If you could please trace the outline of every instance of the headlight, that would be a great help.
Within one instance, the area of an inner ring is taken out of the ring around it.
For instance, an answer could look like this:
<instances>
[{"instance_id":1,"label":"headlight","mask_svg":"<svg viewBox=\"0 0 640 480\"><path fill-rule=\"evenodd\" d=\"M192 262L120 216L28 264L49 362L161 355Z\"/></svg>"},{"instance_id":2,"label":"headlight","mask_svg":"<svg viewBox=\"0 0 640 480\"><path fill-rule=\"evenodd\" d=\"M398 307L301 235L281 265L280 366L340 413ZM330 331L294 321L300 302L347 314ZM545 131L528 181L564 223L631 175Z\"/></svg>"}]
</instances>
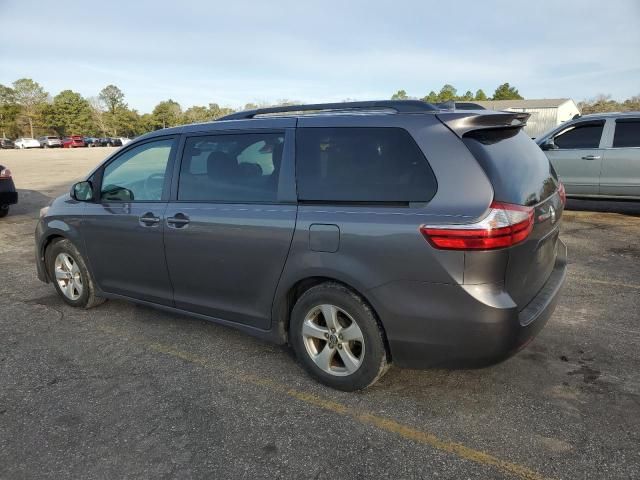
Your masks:
<instances>
[{"instance_id":1,"label":"headlight","mask_svg":"<svg viewBox=\"0 0 640 480\"><path fill-rule=\"evenodd\" d=\"M40 209L39 217L41 218L44 217L47 213L50 207L48 206L46 206Z\"/></svg>"}]
</instances>

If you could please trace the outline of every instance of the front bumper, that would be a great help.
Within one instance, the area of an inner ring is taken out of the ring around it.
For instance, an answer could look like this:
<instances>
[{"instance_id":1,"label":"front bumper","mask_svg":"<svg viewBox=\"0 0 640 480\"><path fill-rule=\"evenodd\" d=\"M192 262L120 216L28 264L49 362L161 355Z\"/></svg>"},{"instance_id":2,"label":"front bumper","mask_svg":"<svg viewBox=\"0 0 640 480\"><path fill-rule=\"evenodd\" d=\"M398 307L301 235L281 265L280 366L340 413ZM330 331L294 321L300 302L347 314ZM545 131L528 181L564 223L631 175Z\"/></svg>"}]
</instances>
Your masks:
<instances>
[{"instance_id":1,"label":"front bumper","mask_svg":"<svg viewBox=\"0 0 640 480\"><path fill-rule=\"evenodd\" d=\"M399 366L409 368L449 367L458 368L475 368L497 363L509 357L527 345L545 325L555 309L566 276L567 256L566 246L559 240L558 251L554 268L546 283L530 303L520 311L501 285L473 285L432 284L421 282L395 282L370 290L367 296L378 313L385 328L393 362Z\"/></svg>"}]
</instances>

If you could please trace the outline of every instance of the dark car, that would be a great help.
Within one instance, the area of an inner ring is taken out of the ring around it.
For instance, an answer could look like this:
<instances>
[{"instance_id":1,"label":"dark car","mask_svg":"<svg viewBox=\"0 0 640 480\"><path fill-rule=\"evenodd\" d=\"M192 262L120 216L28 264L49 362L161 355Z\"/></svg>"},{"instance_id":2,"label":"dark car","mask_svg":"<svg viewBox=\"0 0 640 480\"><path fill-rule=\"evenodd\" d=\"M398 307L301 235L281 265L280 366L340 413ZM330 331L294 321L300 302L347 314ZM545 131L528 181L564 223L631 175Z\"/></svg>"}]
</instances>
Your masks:
<instances>
[{"instance_id":1,"label":"dark car","mask_svg":"<svg viewBox=\"0 0 640 480\"><path fill-rule=\"evenodd\" d=\"M87 147L83 137L79 135L73 135L68 137L63 138L62 142L63 148L68 148Z\"/></svg>"},{"instance_id":2,"label":"dark car","mask_svg":"<svg viewBox=\"0 0 640 480\"><path fill-rule=\"evenodd\" d=\"M10 205L16 204L18 201L18 194L15 187L10 170L2 165L0 165L0 218L4 217L9 213Z\"/></svg>"},{"instance_id":3,"label":"dark car","mask_svg":"<svg viewBox=\"0 0 640 480\"><path fill-rule=\"evenodd\" d=\"M106 141L107 146L116 147L120 147L122 146L122 142L120 138L107 138Z\"/></svg>"},{"instance_id":4,"label":"dark car","mask_svg":"<svg viewBox=\"0 0 640 480\"><path fill-rule=\"evenodd\" d=\"M14 149L15 147L14 142L11 140L7 138L1 138L0 141L0 149Z\"/></svg>"},{"instance_id":5,"label":"dark car","mask_svg":"<svg viewBox=\"0 0 640 480\"><path fill-rule=\"evenodd\" d=\"M565 278L566 246L558 239L565 200L563 189L546 156L522 130L529 114L511 112L442 110L421 101L383 101L277 107L237 113L215 122L171 128L146 134L112 154L84 180L53 202L38 223L35 236L39 279L52 283L68 305L88 308L108 298L125 299L221 323L278 343L289 343L306 370L325 384L344 390L362 389L378 380L392 361L401 367L476 366L499 362L525 346L539 332L553 312Z\"/></svg>"}]
</instances>

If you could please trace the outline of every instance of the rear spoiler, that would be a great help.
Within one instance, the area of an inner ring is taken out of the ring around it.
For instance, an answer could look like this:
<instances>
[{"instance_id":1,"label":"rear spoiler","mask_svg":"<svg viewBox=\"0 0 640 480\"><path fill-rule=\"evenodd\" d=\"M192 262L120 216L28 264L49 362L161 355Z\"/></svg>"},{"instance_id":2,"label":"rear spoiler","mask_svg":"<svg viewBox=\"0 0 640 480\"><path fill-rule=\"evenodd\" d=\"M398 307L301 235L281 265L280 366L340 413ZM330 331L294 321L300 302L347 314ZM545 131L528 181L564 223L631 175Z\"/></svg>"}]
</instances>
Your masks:
<instances>
[{"instance_id":1,"label":"rear spoiler","mask_svg":"<svg viewBox=\"0 0 640 480\"><path fill-rule=\"evenodd\" d=\"M504 128L521 128L525 126L530 115L529 113L517 112L466 111L462 112L441 113L436 115L441 122L442 122L458 136L461 138L467 133L472 131L489 129Z\"/></svg>"}]
</instances>

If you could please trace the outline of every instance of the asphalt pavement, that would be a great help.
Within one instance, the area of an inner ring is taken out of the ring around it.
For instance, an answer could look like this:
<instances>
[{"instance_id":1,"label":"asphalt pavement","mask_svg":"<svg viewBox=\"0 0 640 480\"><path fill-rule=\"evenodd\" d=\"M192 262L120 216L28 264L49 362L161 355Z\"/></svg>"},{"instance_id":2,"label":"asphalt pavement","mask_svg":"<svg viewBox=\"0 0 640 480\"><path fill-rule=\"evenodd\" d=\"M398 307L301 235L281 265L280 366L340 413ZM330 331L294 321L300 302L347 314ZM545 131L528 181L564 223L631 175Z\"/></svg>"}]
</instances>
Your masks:
<instances>
[{"instance_id":1,"label":"asphalt pavement","mask_svg":"<svg viewBox=\"0 0 640 480\"><path fill-rule=\"evenodd\" d=\"M562 237L569 248L570 263L567 283L556 312L545 329L524 351L500 365L478 370L390 370L376 386L358 394L330 390L307 377L287 348L274 346L225 327L115 300L88 311L70 308L57 297L53 287L37 281L33 255L33 234L39 209L103 159L112 148L70 150L0 151L0 163L12 169L21 201L0 224L0 479L76 478L193 478L288 479L381 478L467 479L623 479L640 477L640 202L570 201L563 220Z\"/></svg>"}]
</instances>

